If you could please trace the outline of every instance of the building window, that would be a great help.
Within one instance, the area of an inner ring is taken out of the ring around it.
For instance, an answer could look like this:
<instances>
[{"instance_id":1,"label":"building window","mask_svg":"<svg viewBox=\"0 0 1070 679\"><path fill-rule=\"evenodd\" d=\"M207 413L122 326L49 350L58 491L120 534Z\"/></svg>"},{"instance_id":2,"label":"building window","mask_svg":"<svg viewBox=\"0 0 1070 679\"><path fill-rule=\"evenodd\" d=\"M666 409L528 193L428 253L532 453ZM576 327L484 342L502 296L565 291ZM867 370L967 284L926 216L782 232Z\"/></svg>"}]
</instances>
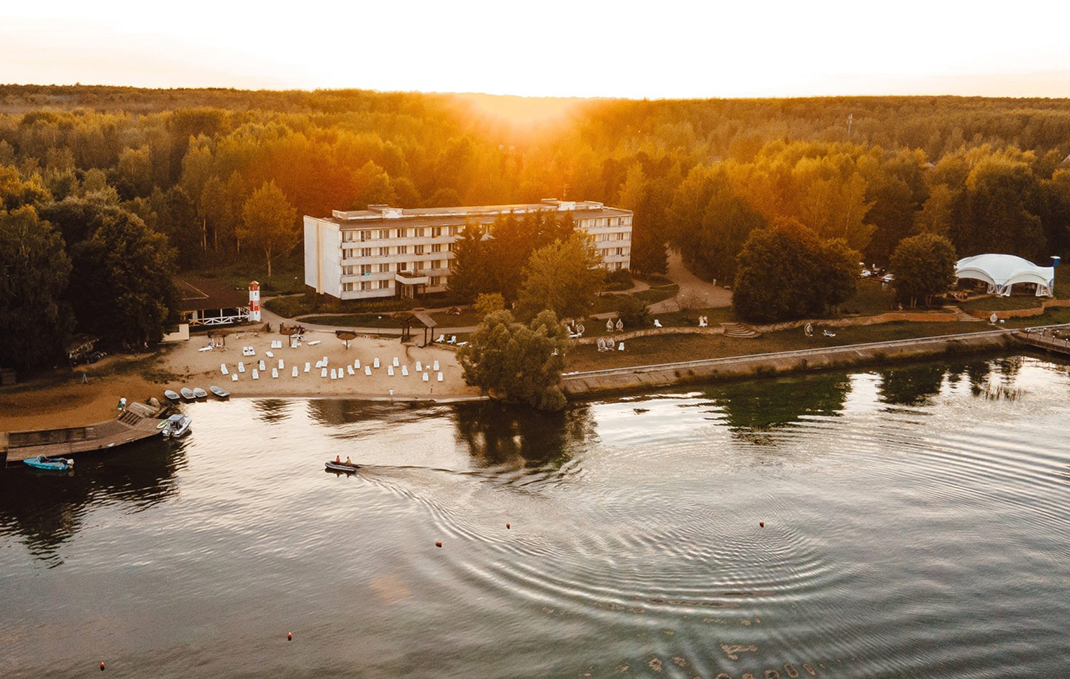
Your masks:
<instances>
[{"instance_id":1,"label":"building window","mask_svg":"<svg viewBox=\"0 0 1070 679\"><path fill-rule=\"evenodd\" d=\"M397 250L397 254L407 254L408 252L408 246L398 246Z\"/></svg>"},{"instance_id":2,"label":"building window","mask_svg":"<svg viewBox=\"0 0 1070 679\"><path fill-rule=\"evenodd\" d=\"M389 263L382 263L380 264L379 265L379 272L382 273L391 271L391 264Z\"/></svg>"},{"instance_id":3,"label":"building window","mask_svg":"<svg viewBox=\"0 0 1070 679\"><path fill-rule=\"evenodd\" d=\"M434 253L438 253L442 251L442 244L437 244L437 243L431 245L431 252Z\"/></svg>"},{"instance_id":4,"label":"building window","mask_svg":"<svg viewBox=\"0 0 1070 679\"><path fill-rule=\"evenodd\" d=\"M431 285L433 286L437 286L441 285L441 277L439 276L435 276L431 277Z\"/></svg>"},{"instance_id":5,"label":"building window","mask_svg":"<svg viewBox=\"0 0 1070 679\"><path fill-rule=\"evenodd\" d=\"M414 254L419 255L425 254L424 253L424 245L420 244L414 246Z\"/></svg>"},{"instance_id":6,"label":"building window","mask_svg":"<svg viewBox=\"0 0 1070 679\"><path fill-rule=\"evenodd\" d=\"M353 290L353 283L349 282L343 284L343 290L348 292Z\"/></svg>"},{"instance_id":7,"label":"building window","mask_svg":"<svg viewBox=\"0 0 1070 679\"><path fill-rule=\"evenodd\" d=\"M361 251L361 256L364 257L371 257L372 255L372 248L362 248Z\"/></svg>"}]
</instances>

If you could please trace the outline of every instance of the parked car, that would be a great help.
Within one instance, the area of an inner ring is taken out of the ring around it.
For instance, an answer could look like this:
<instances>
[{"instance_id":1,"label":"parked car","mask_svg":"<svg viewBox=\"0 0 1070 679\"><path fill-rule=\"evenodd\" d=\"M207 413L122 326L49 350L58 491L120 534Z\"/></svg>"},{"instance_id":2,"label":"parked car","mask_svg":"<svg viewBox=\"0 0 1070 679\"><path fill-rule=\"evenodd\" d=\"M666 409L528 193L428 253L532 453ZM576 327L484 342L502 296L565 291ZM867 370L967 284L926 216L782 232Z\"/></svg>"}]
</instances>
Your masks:
<instances>
[{"instance_id":1,"label":"parked car","mask_svg":"<svg viewBox=\"0 0 1070 679\"><path fill-rule=\"evenodd\" d=\"M868 278L872 276L872 272L871 271L867 269L863 269L860 274L861 278L866 279L864 278Z\"/></svg>"},{"instance_id":2,"label":"parked car","mask_svg":"<svg viewBox=\"0 0 1070 679\"><path fill-rule=\"evenodd\" d=\"M883 283L890 283L895 280L894 279L894 274L889 273L889 274L884 275L881 279Z\"/></svg>"}]
</instances>

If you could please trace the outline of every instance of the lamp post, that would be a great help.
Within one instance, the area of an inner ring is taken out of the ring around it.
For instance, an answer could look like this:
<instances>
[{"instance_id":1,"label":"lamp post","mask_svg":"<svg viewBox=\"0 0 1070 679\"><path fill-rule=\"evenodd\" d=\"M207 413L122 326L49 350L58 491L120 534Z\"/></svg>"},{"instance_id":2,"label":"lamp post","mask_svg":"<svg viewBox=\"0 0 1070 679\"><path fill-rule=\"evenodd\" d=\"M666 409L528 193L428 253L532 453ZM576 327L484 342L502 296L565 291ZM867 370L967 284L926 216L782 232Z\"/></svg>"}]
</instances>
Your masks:
<instances>
[{"instance_id":1,"label":"lamp post","mask_svg":"<svg viewBox=\"0 0 1070 679\"><path fill-rule=\"evenodd\" d=\"M377 338L381 337L381 321L382 317L381 315L377 315L377 321L376 325L377 331Z\"/></svg>"}]
</instances>

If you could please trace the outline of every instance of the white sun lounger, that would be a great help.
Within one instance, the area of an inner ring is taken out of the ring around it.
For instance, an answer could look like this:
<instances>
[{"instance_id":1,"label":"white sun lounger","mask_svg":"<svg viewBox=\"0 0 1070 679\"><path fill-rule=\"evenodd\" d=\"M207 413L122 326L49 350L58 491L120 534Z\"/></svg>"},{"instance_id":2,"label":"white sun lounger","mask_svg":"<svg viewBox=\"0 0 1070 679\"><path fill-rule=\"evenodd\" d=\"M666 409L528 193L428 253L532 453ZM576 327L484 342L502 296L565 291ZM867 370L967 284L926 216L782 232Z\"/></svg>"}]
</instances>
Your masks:
<instances>
[{"instance_id":1,"label":"white sun lounger","mask_svg":"<svg viewBox=\"0 0 1070 679\"><path fill-rule=\"evenodd\" d=\"M306 373L310 372L311 368L311 363L306 361L305 364L304 368L304 372Z\"/></svg>"},{"instance_id":2,"label":"white sun lounger","mask_svg":"<svg viewBox=\"0 0 1070 679\"><path fill-rule=\"evenodd\" d=\"M416 363L415 369L418 373L422 371L422 364L419 360Z\"/></svg>"},{"instance_id":3,"label":"white sun lounger","mask_svg":"<svg viewBox=\"0 0 1070 679\"><path fill-rule=\"evenodd\" d=\"M349 375L354 375L355 373L354 367L352 365L348 365L346 369Z\"/></svg>"},{"instance_id":4,"label":"white sun lounger","mask_svg":"<svg viewBox=\"0 0 1070 679\"><path fill-rule=\"evenodd\" d=\"M332 368L331 370L330 368L330 379L335 380L338 378L336 369Z\"/></svg>"},{"instance_id":5,"label":"white sun lounger","mask_svg":"<svg viewBox=\"0 0 1070 679\"><path fill-rule=\"evenodd\" d=\"M390 376L395 376L394 367L391 365L387 367L389 377Z\"/></svg>"},{"instance_id":6,"label":"white sun lounger","mask_svg":"<svg viewBox=\"0 0 1070 679\"><path fill-rule=\"evenodd\" d=\"M252 377L255 381L259 379L259 372L255 367L252 371Z\"/></svg>"},{"instance_id":7,"label":"white sun lounger","mask_svg":"<svg viewBox=\"0 0 1070 679\"><path fill-rule=\"evenodd\" d=\"M269 358L274 358L274 355L272 351L267 351L265 355Z\"/></svg>"},{"instance_id":8,"label":"white sun lounger","mask_svg":"<svg viewBox=\"0 0 1070 679\"><path fill-rule=\"evenodd\" d=\"M401 369L402 375L407 377L409 374L408 367L406 366L401 366Z\"/></svg>"},{"instance_id":9,"label":"white sun lounger","mask_svg":"<svg viewBox=\"0 0 1070 679\"><path fill-rule=\"evenodd\" d=\"M206 347L199 348L198 351L201 352L211 351L212 350L212 346L204 346Z\"/></svg>"},{"instance_id":10,"label":"white sun lounger","mask_svg":"<svg viewBox=\"0 0 1070 679\"><path fill-rule=\"evenodd\" d=\"M439 382L443 382L444 378L444 377L442 372L438 372L437 375L437 381Z\"/></svg>"},{"instance_id":11,"label":"white sun lounger","mask_svg":"<svg viewBox=\"0 0 1070 679\"><path fill-rule=\"evenodd\" d=\"M367 376L371 376L372 374L371 368L369 366L365 366L364 371L365 375Z\"/></svg>"},{"instance_id":12,"label":"white sun lounger","mask_svg":"<svg viewBox=\"0 0 1070 679\"><path fill-rule=\"evenodd\" d=\"M354 360L354 365L353 363L354 368L359 370L361 368L361 364L359 358Z\"/></svg>"},{"instance_id":13,"label":"white sun lounger","mask_svg":"<svg viewBox=\"0 0 1070 679\"><path fill-rule=\"evenodd\" d=\"M425 371L422 375L422 381L425 382L429 382L430 380L430 373L426 372Z\"/></svg>"},{"instance_id":14,"label":"white sun lounger","mask_svg":"<svg viewBox=\"0 0 1070 679\"><path fill-rule=\"evenodd\" d=\"M327 368L323 367L325 368L321 368L321 378L325 378L328 376L328 372Z\"/></svg>"},{"instance_id":15,"label":"white sun lounger","mask_svg":"<svg viewBox=\"0 0 1070 679\"><path fill-rule=\"evenodd\" d=\"M264 371L266 370L266 366L265 361L261 360L259 362L259 369L260 371Z\"/></svg>"},{"instance_id":16,"label":"white sun lounger","mask_svg":"<svg viewBox=\"0 0 1070 679\"><path fill-rule=\"evenodd\" d=\"M238 372L243 374L246 370L243 362L239 362L237 365Z\"/></svg>"},{"instance_id":17,"label":"white sun lounger","mask_svg":"<svg viewBox=\"0 0 1070 679\"><path fill-rule=\"evenodd\" d=\"M278 367L280 370L284 370L285 368L284 360L280 358L278 361Z\"/></svg>"},{"instance_id":18,"label":"white sun lounger","mask_svg":"<svg viewBox=\"0 0 1070 679\"><path fill-rule=\"evenodd\" d=\"M315 346L322 342L320 341L322 340L313 340L306 343L310 346Z\"/></svg>"},{"instance_id":19,"label":"white sun lounger","mask_svg":"<svg viewBox=\"0 0 1070 679\"><path fill-rule=\"evenodd\" d=\"M297 366L293 366L291 374L292 377L295 378L299 376L299 371Z\"/></svg>"},{"instance_id":20,"label":"white sun lounger","mask_svg":"<svg viewBox=\"0 0 1070 679\"><path fill-rule=\"evenodd\" d=\"M435 360L433 364L433 371L437 371L436 372L440 370L439 361Z\"/></svg>"},{"instance_id":21,"label":"white sun lounger","mask_svg":"<svg viewBox=\"0 0 1070 679\"><path fill-rule=\"evenodd\" d=\"M400 363L398 357L394 356L392 363L393 367L399 367Z\"/></svg>"},{"instance_id":22,"label":"white sun lounger","mask_svg":"<svg viewBox=\"0 0 1070 679\"><path fill-rule=\"evenodd\" d=\"M232 374L231 377L232 381L238 381L238 376L235 372L235 374Z\"/></svg>"},{"instance_id":23,"label":"white sun lounger","mask_svg":"<svg viewBox=\"0 0 1070 679\"><path fill-rule=\"evenodd\" d=\"M321 358L323 366L327 366L329 362L329 360L327 356L326 355Z\"/></svg>"},{"instance_id":24,"label":"white sun lounger","mask_svg":"<svg viewBox=\"0 0 1070 679\"><path fill-rule=\"evenodd\" d=\"M225 363L221 363L220 366L221 374L226 376L229 372L227 367Z\"/></svg>"},{"instance_id":25,"label":"white sun lounger","mask_svg":"<svg viewBox=\"0 0 1070 679\"><path fill-rule=\"evenodd\" d=\"M376 370L380 368L380 362L378 357L376 357L373 362L373 366Z\"/></svg>"},{"instance_id":26,"label":"white sun lounger","mask_svg":"<svg viewBox=\"0 0 1070 679\"><path fill-rule=\"evenodd\" d=\"M277 379L279 375L278 369L277 368L273 368L271 369L272 377L273 379Z\"/></svg>"}]
</instances>

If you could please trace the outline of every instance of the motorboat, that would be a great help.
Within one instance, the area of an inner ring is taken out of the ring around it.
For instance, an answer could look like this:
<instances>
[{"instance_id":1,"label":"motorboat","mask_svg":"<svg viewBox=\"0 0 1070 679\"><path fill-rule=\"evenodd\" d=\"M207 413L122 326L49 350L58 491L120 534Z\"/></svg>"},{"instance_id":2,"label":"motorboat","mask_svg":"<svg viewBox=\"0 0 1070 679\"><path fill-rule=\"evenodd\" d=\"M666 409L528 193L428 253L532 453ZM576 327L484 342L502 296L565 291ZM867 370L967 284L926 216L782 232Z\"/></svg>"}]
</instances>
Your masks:
<instances>
[{"instance_id":1,"label":"motorboat","mask_svg":"<svg viewBox=\"0 0 1070 679\"><path fill-rule=\"evenodd\" d=\"M188 388L182 387L180 391L182 398L188 401L195 400L195 395L194 391Z\"/></svg>"},{"instance_id":2,"label":"motorboat","mask_svg":"<svg viewBox=\"0 0 1070 679\"><path fill-rule=\"evenodd\" d=\"M177 401L181 398L179 393L171 390L164 390L164 394L167 399L173 401Z\"/></svg>"},{"instance_id":3,"label":"motorboat","mask_svg":"<svg viewBox=\"0 0 1070 679\"><path fill-rule=\"evenodd\" d=\"M198 387L194 387L193 391L195 398L200 399L207 397L207 392L203 389Z\"/></svg>"},{"instance_id":4,"label":"motorboat","mask_svg":"<svg viewBox=\"0 0 1070 679\"><path fill-rule=\"evenodd\" d=\"M220 387L216 386L210 386L209 391L216 396L221 399L225 399L229 397L230 393L226 390Z\"/></svg>"},{"instance_id":5,"label":"motorboat","mask_svg":"<svg viewBox=\"0 0 1070 679\"><path fill-rule=\"evenodd\" d=\"M332 460L326 462L325 465L326 470L347 473L354 473L361 468L359 464L348 464L344 462L337 462Z\"/></svg>"},{"instance_id":6,"label":"motorboat","mask_svg":"<svg viewBox=\"0 0 1070 679\"><path fill-rule=\"evenodd\" d=\"M60 458L54 457L36 456L36 457L24 459L23 463L35 469L50 471L67 471L73 468L74 464L74 460L69 458Z\"/></svg>"},{"instance_id":7,"label":"motorboat","mask_svg":"<svg viewBox=\"0 0 1070 679\"><path fill-rule=\"evenodd\" d=\"M162 429L162 433L164 437L178 438L188 433L192 424L192 420L189 416L182 414L174 414L165 420Z\"/></svg>"}]
</instances>

